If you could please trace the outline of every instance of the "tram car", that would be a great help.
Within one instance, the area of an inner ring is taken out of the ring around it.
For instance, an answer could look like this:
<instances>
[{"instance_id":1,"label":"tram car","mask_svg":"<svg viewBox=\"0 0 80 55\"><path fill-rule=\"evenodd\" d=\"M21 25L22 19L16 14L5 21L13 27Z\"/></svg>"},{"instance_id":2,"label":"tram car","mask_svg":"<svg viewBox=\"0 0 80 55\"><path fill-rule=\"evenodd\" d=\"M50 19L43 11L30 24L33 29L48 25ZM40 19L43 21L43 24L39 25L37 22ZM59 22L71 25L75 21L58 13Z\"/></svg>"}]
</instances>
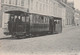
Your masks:
<instances>
[{"instance_id":1,"label":"tram car","mask_svg":"<svg viewBox=\"0 0 80 55\"><path fill-rule=\"evenodd\" d=\"M43 15L39 14L29 13L21 11L9 11L5 13L9 13L10 15L8 23L8 31L10 32L4 32L4 34L9 33L9 35L11 35L19 38L19 36L28 36L41 35L50 34L61 33L62 31L62 18L50 16Z\"/></svg>"}]
</instances>

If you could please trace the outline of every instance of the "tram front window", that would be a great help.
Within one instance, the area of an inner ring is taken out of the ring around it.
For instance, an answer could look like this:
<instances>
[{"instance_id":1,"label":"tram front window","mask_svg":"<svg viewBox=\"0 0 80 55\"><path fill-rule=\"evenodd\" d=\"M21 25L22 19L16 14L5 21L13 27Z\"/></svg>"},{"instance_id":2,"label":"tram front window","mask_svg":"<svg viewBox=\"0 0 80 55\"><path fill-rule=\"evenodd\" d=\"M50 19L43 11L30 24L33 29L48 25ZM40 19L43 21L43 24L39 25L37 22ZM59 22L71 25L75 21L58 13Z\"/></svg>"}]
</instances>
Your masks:
<instances>
[{"instance_id":1,"label":"tram front window","mask_svg":"<svg viewBox=\"0 0 80 55\"><path fill-rule=\"evenodd\" d=\"M25 17L19 16L17 16L16 20L15 18L15 23L16 27L14 28L16 28L16 32L24 32L25 26Z\"/></svg>"},{"instance_id":2,"label":"tram front window","mask_svg":"<svg viewBox=\"0 0 80 55\"><path fill-rule=\"evenodd\" d=\"M17 17L15 21L16 23L20 24L21 23L21 19L20 19Z\"/></svg>"}]
</instances>

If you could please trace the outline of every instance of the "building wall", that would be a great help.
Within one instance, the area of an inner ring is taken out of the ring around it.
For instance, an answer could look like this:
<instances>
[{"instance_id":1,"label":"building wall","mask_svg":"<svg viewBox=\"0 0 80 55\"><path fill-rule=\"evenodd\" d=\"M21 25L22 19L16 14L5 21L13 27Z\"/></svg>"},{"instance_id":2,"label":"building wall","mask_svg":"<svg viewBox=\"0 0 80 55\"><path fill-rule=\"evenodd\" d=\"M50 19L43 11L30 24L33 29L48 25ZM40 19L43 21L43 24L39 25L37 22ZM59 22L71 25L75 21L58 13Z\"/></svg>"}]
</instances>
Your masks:
<instances>
[{"instance_id":1,"label":"building wall","mask_svg":"<svg viewBox=\"0 0 80 55\"><path fill-rule=\"evenodd\" d=\"M66 6L66 24L69 25L74 25L74 9L71 7Z\"/></svg>"},{"instance_id":2,"label":"building wall","mask_svg":"<svg viewBox=\"0 0 80 55\"><path fill-rule=\"evenodd\" d=\"M60 17L62 15L58 13L60 12L58 11L61 11L61 8L59 7L59 3L54 0L37 0L33 2L32 5L32 9L30 6L30 9L29 9L31 13L36 13L46 15L51 16Z\"/></svg>"},{"instance_id":3,"label":"building wall","mask_svg":"<svg viewBox=\"0 0 80 55\"><path fill-rule=\"evenodd\" d=\"M1 0L0 1L0 11L1 9Z\"/></svg>"},{"instance_id":4,"label":"building wall","mask_svg":"<svg viewBox=\"0 0 80 55\"><path fill-rule=\"evenodd\" d=\"M2 17L1 12L1 0L0 1L0 28L2 25L1 17L2 19L1 15Z\"/></svg>"},{"instance_id":5,"label":"building wall","mask_svg":"<svg viewBox=\"0 0 80 55\"><path fill-rule=\"evenodd\" d=\"M60 15L62 13L62 26L65 27L67 19L66 21L66 8L67 0L57 0L57 2L60 2L58 3L62 5L58 7L61 7L62 11L63 12L59 13Z\"/></svg>"},{"instance_id":6,"label":"building wall","mask_svg":"<svg viewBox=\"0 0 80 55\"><path fill-rule=\"evenodd\" d=\"M67 24L70 25L74 25L75 24L74 17L74 1L70 2L68 0L67 5L69 6L66 7L67 11Z\"/></svg>"},{"instance_id":7,"label":"building wall","mask_svg":"<svg viewBox=\"0 0 80 55\"><path fill-rule=\"evenodd\" d=\"M56 0L59 2L67 3L67 0Z\"/></svg>"},{"instance_id":8,"label":"building wall","mask_svg":"<svg viewBox=\"0 0 80 55\"><path fill-rule=\"evenodd\" d=\"M28 5L27 1L29 2L29 0L0 0L3 1L0 3L10 5L14 6L23 7L27 8L26 4L27 5Z\"/></svg>"},{"instance_id":9,"label":"building wall","mask_svg":"<svg viewBox=\"0 0 80 55\"><path fill-rule=\"evenodd\" d=\"M74 14L75 20L75 24L77 27L77 23L80 27L80 11L79 10L75 10L75 16Z\"/></svg>"},{"instance_id":10,"label":"building wall","mask_svg":"<svg viewBox=\"0 0 80 55\"><path fill-rule=\"evenodd\" d=\"M4 28L4 24L7 20L7 19L9 16L10 15L6 13L7 11L16 10L26 11L26 9L24 8L14 6L2 4L2 8L1 13L2 11L1 16L2 18L1 19L2 23L1 21L2 27L3 28Z\"/></svg>"},{"instance_id":11,"label":"building wall","mask_svg":"<svg viewBox=\"0 0 80 55\"><path fill-rule=\"evenodd\" d=\"M70 2L68 1L67 3L69 6L74 8L74 0L73 0Z\"/></svg>"},{"instance_id":12,"label":"building wall","mask_svg":"<svg viewBox=\"0 0 80 55\"><path fill-rule=\"evenodd\" d=\"M1 14L0 21L2 21L0 24L0 26L4 27L1 25L5 22L3 21L7 18L4 18L4 15L6 15L5 12L8 11L15 10L19 10L27 12L40 14L45 15L51 16L58 17L65 19L65 10L62 6L61 4L54 0L0 0L2 1L1 4L1 12L0 16ZM63 12L63 10L64 10L64 11ZM64 23L64 22L63 21L63 23Z\"/></svg>"},{"instance_id":13,"label":"building wall","mask_svg":"<svg viewBox=\"0 0 80 55\"><path fill-rule=\"evenodd\" d=\"M0 9L0 29L2 26L2 13Z\"/></svg>"},{"instance_id":14,"label":"building wall","mask_svg":"<svg viewBox=\"0 0 80 55\"><path fill-rule=\"evenodd\" d=\"M66 9L67 8L63 7L62 16L63 20L62 18L62 24L64 28L66 24Z\"/></svg>"},{"instance_id":15,"label":"building wall","mask_svg":"<svg viewBox=\"0 0 80 55\"><path fill-rule=\"evenodd\" d=\"M63 20L63 25L74 25L74 21L75 23L74 18L74 3L70 3L72 4L72 6L68 5L71 4L66 1L68 0L57 0L61 5L62 3L63 8L64 6L63 12L65 11L65 13L63 13Z\"/></svg>"},{"instance_id":16,"label":"building wall","mask_svg":"<svg viewBox=\"0 0 80 55\"><path fill-rule=\"evenodd\" d=\"M11 6L25 8L27 12L28 9L30 11L28 12L34 13L38 13L46 15L48 15L53 16L51 15L55 16L59 16L62 15L57 12L61 10L61 8L59 8L59 6L60 4L54 0L2 0L2 4L8 5L11 7ZM4 5L2 5L2 6L3 6Z\"/></svg>"},{"instance_id":17,"label":"building wall","mask_svg":"<svg viewBox=\"0 0 80 55\"><path fill-rule=\"evenodd\" d=\"M11 10L21 10L21 11L24 11L27 12L27 8L28 6L25 6L27 3L24 3L24 2L28 0L25 0L23 3L21 3L21 0L1 0L1 11L0 11L0 27L4 28L4 26L5 24L4 24L7 21L7 17L10 16L4 12L11 11ZM18 1L16 2L16 1ZM22 1L23 1L23 0ZM18 2L18 3L17 2ZM5 17L6 16L6 17Z\"/></svg>"}]
</instances>

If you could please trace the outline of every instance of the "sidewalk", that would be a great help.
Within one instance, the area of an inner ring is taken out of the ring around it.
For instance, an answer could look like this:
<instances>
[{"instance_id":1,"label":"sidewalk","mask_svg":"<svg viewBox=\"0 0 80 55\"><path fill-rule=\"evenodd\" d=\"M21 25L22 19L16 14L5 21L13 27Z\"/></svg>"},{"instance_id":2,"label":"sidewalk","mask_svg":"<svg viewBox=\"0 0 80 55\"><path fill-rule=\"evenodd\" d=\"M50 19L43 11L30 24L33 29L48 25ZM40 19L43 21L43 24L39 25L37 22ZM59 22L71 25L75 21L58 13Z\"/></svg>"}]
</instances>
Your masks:
<instances>
[{"instance_id":1,"label":"sidewalk","mask_svg":"<svg viewBox=\"0 0 80 55\"><path fill-rule=\"evenodd\" d=\"M3 32L2 28L0 28L0 38L6 37L5 36Z\"/></svg>"},{"instance_id":2,"label":"sidewalk","mask_svg":"<svg viewBox=\"0 0 80 55\"><path fill-rule=\"evenodd\" d=\"M65 32L72 29L79 27L80 26L78 26L66 25L67 26L63 27L63 32Z\"/></svg>"}]
</instances>

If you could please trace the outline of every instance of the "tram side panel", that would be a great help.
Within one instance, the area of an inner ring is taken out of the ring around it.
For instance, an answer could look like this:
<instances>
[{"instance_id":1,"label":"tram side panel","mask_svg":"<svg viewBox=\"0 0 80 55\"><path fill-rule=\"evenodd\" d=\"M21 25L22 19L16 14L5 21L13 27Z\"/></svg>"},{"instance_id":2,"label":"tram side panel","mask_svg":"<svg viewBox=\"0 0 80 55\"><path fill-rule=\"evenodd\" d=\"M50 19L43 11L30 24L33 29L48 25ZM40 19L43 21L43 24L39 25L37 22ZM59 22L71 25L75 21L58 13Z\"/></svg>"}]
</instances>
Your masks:
<instances>
[{"instance_id":1,"label":"tram side panel","mask_svg":"<svg viewBox=\"0 0 80 55\"><path fill-rule=\"evenodd\" d=\"M30 18L30 32L34 34L42 34L49 31L49 21L48 17L42 16L43 15L32 14Z\"/></svg>"}]
</instances>

